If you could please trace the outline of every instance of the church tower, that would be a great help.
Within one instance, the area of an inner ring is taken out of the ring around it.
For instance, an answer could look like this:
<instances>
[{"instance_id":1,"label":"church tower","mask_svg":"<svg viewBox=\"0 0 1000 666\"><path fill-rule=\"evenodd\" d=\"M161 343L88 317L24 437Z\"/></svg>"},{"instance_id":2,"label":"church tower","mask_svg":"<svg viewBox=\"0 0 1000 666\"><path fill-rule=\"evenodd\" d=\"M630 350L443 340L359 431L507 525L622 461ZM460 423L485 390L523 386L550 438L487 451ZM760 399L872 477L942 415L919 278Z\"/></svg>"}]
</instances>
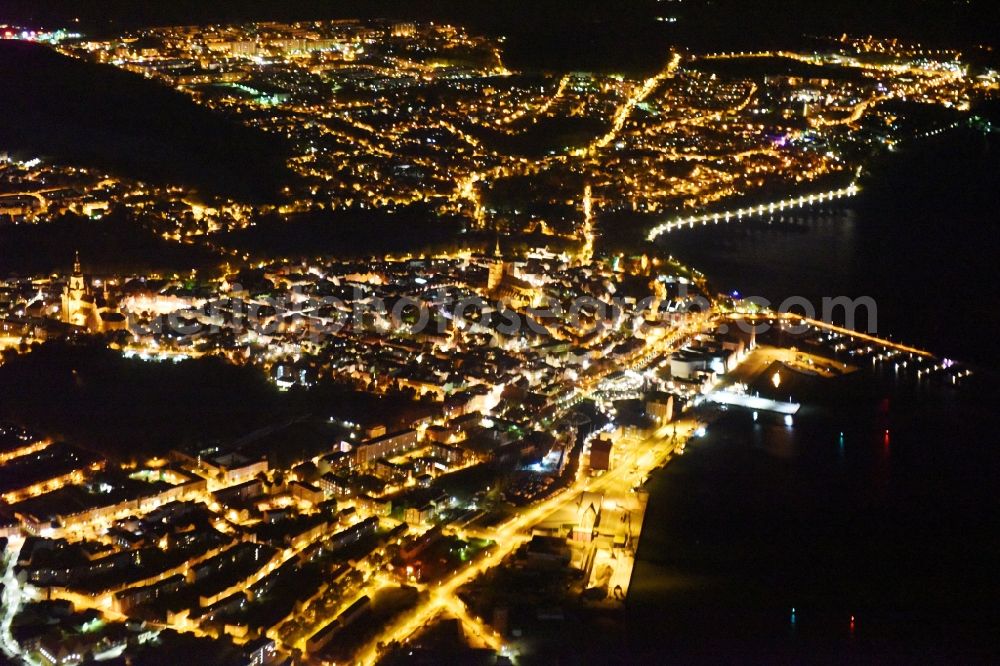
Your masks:
<instances>
[{"instance_id":1,"label":"church tower","mask_svg":"<svg viewBox=\"0 0 1000 666\"><path fill-rule=\"evenodd\" d=\"M80 301L86 293L86 289L85 280L83 275L78 250L75 255L73 273L70 277L68 288L69 294L72 300Z\"/></svg>"},{"instance_id":2,"label":"church tower","mask_svg":"<svg viewBox=\"0 0 1000 666\"><path fill-rule=\"evenodd\" d=\"M500 250L499 236L497 236L496 244L493 257L489 265L489 270L487 290L491 293L497 289L503 278L505 271L505 267Z\"/></svg>"},{"instance_id":3,"label":"church tower","mask_svg":"<svg viewBox=\"0 0 1000 666\"><path fill-rule=\"evenodd\" d=\"M78 251L75 256L73 272L63 290L61 308L62 322L83 326L87 324L89 303L85 300L88 293L80 262Z\"/></svg>"}]
</instances>

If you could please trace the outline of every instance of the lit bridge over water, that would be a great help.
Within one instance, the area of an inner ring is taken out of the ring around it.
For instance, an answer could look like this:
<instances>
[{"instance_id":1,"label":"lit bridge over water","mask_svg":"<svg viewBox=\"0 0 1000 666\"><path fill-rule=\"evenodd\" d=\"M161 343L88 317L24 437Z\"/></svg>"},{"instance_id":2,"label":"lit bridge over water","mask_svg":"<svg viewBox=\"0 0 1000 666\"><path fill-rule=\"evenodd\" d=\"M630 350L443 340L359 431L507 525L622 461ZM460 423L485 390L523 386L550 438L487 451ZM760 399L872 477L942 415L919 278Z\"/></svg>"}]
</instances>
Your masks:
<instances>
[{"instance_id":1,"label":"lit bridge over water","mask_svg":"<svg viewBox=\"0 0 1000 666\"><path fill-rule=\"evenodd\" d=\"M699 215L681 216L660 224L649 231L647 240L652 241L661 235L686 227L692 228L696 225L719 224L772 215L781 212L852 197L859 193L860 187L853 183L846 187L825 192L793 197L779 201L722 212L708 213Z\"/></svg>"}]
</instances>

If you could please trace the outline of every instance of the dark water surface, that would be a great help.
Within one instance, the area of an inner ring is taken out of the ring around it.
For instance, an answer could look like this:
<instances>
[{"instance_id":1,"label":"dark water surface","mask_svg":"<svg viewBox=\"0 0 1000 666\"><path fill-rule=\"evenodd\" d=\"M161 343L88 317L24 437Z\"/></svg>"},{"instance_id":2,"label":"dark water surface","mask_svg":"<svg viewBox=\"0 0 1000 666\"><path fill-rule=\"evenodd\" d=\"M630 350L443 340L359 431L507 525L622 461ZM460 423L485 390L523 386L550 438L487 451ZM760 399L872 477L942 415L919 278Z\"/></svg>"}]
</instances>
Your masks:
<instances>
[{"instance_id":1,"label":"dark water surface","mask_svg":"<svg viewBox=\"0 0 1000 666\"><path fill-rule=\"evenodd\" d=\"M704 272L718 289L767 298L776 305L789 296L805 296L819 309L823 296L873 297L878 305L878 334L907 341L944 356L1000 368L994 339L1000 324L1000 288L995 277L1000 236L1000 143L996 135L988 136L962 128L930 141L912 143L871 167L861 182L864 191L845 208L808 211L762 221L679 230L660 241L666 250Z\"/></svg>"},{"instance_id":2,"label":"dark water surface","mask_svg":"<svg viewBox=\"0 0 1000 666\"><path fill-rule=\"evenodd\" d=\"M789 295L873 295L879 302L879 332L926 345L931 350L982 364L974 382L961 389L927 387L865 363L863 372L836 380L803 379L791 390L807 404L792 428L763 416L758 424L746 412L728 411L709 426L708 435L649 481L650 501L629 600L631 647L638 654L778 656L798 660L859 658L981 660L994 655L1000 629L1000 537L1000 447L994 343L998 301L993 270L1000 181L996 147L979 135L957 134L947 142L915 148L868 185L852 210L817 214L801 220L721 230L707 228L674 234L666 242L675 254L699 267L720 286L779 300Z\"/></svg>"},{"instance_id":3,"label":"dark water surface","mask_svg":"<svg viewBox=\"0 0 1000 666\"><path fill-rule=\"evenodd\" d=\"M996 590L1000 589L997 487L1000 451L996 445L995 392L978 398L950 390L917 388L911 381L858 377L830 390L828 399L812 400L790 429L775 418L754 423L749 413L729 411L708 427L708 435L651 480L649 505L629 602L632 627L657 626L668 650L738 649L756 652L787 651L905 655L908 650L955 655L981 654L990 646L999 618ZM642 651L642 635L634 647Z\"/></svg>"}]
</instances>

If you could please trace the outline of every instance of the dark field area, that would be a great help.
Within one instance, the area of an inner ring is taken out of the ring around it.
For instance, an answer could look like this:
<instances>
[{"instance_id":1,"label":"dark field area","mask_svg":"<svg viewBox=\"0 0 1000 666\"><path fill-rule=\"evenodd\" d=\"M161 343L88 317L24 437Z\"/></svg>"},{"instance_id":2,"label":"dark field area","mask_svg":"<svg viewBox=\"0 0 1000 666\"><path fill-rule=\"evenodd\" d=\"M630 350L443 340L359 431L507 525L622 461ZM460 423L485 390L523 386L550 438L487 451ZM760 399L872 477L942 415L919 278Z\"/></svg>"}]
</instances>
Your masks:
<instances>
[{"instance_id":1,"label":"dark field area","mask_svg":"<svg viewBox=\"0 0 1000 666\"><path fill-rule=\"evenodd\" d=\"M317 256L334 254L341 257L364 257L406 252L416 253L446 250L467 245L478 249L484 242L466 233L460 222L435 217L431 211L414 207L394 213L369 211L317 212L290 216L288 220L277 217L264 217L251 228L214 235L212 240L222 246L248 252L255 257Z\"/></svg>"},{"instance_id":2,"label":"dark field area","mask_svg":"<svg viewBox=\"0 0 1000 666\"><path fill-rule=\"evenodd\" d=\"M692 64L692 68L724 78L743 79L748 78L762 78L768 76L788 76L861 82L865 79L858 70L845 67L811 65L792 59L777 57L762 57L760 58L741 58L721 60L699 60Z\"/></svg>"},{"instance_id":3,"label":"dark field area","mask_svg":"<svg viewBox=\"0 0 1000 666\"><path fill-rule=\"evenodd\" d=\"M324 385L305 391L281 393L255 368L234 366L218 358L159 363L125 359L118 353L100 346L48 343L30 354L17 356L0 365L0 417L120 459L146 458L186 444L234 441L248 436L252 450L286 464L297 456L314 450L324 431L321 426L307 426L307 420L335 414L346 419L385 418L388 425L414 407L406 398L381 398Z\"/></svg>"},{"instance_id":4,"label":"dark field area","mask_svg":"<svg viewBox=\"0 0 1000 666\"><path fill-rule=\"evenodd\" d=\"M540 157L550 153L563 153L574 148L585 147L592 141L604 134L609 128L607 123L595 118L567 117L541 119L538 123L520 129L518 134L512 136L484 127L475 127L470 130L482 141L492 148L506 154Z\"/></svg>"},{"instance_id":5,"label":"dark field area","mask_svg":"<svg viewBox=\"0 0 1000 666\"><path fill-rule=\"evenodd\" d=\"M185 185L206 192L256 201L273 199L290 176L284 166L285 144L278 139L239 124L199 106L185 96L157 83L118 69L61 56L49 48L21 42L0 41L0 80L5 88L0 98L0 146L9 151L19 151L70 163L94 167L142 181Z\"/></svg>"},{"instance_id":6,"label":"dark field area","mask_svg":"<svg viewBox=\"0 0 1000 666\"><path fill-rule=\"evenodd\" d=\"M186 272L192 269L209 269L222 263L220 258L210 250L198 246L175 243L160 238L123 214L113 213L107 217L97 221L70 215L45 224L0 225L0 275L18 274L35 275L69 270L75 251L79 251L89 270L99 273Z\"/></svg>"},{"instance_id":7,"label":"dark field area","mask_svg":"<svg viewBox=\"0 0 1000 666\"><path fill-rule=\"evenodd\" d=\"M113 351L97 347L81 347L49 344L30 354L19 356L0 367L0 411L5 417L95 449L122 456L159 454L183 443L242 435L282 415L288 408L287 401L255 370L233 366L216 359L169 363L149 363L125 359Z\"/></svg>"}]
</instances>

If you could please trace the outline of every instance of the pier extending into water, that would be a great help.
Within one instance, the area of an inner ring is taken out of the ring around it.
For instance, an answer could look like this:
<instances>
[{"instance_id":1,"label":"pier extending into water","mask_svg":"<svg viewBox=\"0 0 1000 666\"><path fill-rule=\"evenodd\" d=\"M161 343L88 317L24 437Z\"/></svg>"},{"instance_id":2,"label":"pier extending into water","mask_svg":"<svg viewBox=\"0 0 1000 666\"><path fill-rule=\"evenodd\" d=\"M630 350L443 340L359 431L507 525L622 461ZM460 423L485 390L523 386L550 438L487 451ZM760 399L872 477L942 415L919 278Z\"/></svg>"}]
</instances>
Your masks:
<instances>
[{"instance_id":1,"label":"pier extending into water","mask_svg":"<svg viewBox=\"0 0 1000 666\"><path fill-rule=\"evenodd\" d=\"M721 390L712 392L706 395L706 400L719 404L741 407L757 411L767 411L789 416L795 415L801 407L800 403L778 401L754 395Z\"/></svg>"},{"instance_id":2,"label":"pier extending into water","mask_svg":"<svg viewBox=\"0 0 1000 666\"><path fill-rule=\"evenodd\" d=\"M701 225L736 222L770 215L788 210L792 210L845 198L852 198L861 191L855 182L848 186L834 190L789 198L777 201L726 211L678 217L653 227L647 235L647 240L653 241L661 235L687 227L692 228L696 225Z\"/></svg>"}]
</instances>

